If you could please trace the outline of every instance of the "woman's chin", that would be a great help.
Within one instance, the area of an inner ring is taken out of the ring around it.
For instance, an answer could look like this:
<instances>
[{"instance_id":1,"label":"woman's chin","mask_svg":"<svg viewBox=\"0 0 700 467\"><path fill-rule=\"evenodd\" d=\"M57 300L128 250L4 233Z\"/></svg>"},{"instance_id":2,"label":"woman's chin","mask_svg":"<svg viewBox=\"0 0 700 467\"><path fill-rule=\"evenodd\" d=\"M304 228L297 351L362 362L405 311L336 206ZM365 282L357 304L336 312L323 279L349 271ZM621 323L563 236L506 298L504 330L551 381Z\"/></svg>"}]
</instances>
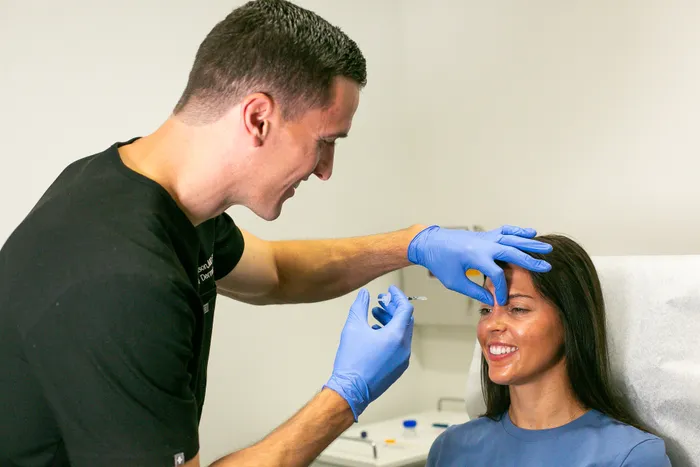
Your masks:
<instances>
[{"instance_id":1,"label":"woman's chin","mask_svg":"<svg viewBox=\"0 0 700 467\"><path fill-rule=\"evenodd\" d=\"M506 386L510 385L513 379L510 375L496 374L492 374L490 371L489 375L489 379L494 383L498 385L501 385Z\"/></svg>"}]
</instances>

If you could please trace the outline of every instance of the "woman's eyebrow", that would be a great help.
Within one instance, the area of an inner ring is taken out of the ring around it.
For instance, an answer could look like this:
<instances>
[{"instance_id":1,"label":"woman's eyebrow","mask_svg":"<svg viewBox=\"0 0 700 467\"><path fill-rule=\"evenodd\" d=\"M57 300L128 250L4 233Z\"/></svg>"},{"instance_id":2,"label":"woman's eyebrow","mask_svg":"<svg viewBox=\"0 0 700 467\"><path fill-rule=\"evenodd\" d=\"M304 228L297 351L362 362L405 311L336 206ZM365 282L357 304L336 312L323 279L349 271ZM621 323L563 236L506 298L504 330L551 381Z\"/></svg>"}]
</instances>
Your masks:
<instances>
[{"instance_id":1,"label":"woman's eyebrow","mask_svg":"<svg viewBox=\"0 0 700 467\"><path fill-rule=\"evenodd\" d=\"M531 296L526 294L520 293L514 293L516 294L511 294L508 296L508 300L510 300L516 298L527 298L532 300L536 300ZM479 301L480 305L487 305L484 303Z\"/></svg>"},{"instance_id":2,"label":"woman's eyebrow","mask_svg":"<svg viewBox=\"0 0 700 467\"><path fill-rule=\"evenodd\" d=\"M525 298L534 299L533 297L526 294L518 293L514 294L510 294L508 298L510 299L517 298Z\"/></svg>"}]
</instances>

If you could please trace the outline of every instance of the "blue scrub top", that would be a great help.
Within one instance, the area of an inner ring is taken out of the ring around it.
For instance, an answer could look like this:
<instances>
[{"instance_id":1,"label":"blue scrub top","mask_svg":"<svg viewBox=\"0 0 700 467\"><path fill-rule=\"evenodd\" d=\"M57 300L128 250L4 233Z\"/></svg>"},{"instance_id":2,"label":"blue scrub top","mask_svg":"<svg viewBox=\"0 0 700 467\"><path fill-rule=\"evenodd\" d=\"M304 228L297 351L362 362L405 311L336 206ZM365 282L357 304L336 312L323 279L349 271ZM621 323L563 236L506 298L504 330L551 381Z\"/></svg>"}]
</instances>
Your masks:
<instances>
[{"instance_id":1,"label":"blue scrub top","mask_svg":"<svg viewBox=\"0 0 700 467\"><path fill-rule=\"evenodd\" d=\"M498 421L483 417L450 427L438 437L431 448L426 467L500 466L537 467L562 466L667 467L672 465L666 454L664 441L657 437L615 420L595 410L590 410L581 417L561 427L541 430L527 430L515 426L507 413Z\"/></svg>"}]
</instances>

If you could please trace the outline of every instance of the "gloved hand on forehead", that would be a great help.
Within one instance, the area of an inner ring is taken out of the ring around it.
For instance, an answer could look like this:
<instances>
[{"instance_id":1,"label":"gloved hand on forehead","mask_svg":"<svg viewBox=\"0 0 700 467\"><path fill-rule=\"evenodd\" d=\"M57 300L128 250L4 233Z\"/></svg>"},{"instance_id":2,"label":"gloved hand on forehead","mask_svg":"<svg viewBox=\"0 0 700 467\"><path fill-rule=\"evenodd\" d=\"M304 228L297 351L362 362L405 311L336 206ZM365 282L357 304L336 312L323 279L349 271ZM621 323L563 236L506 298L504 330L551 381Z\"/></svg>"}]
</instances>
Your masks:
<instances>
[{"instance_id":1,"label":"gloved hand on forehead","mask_svg":"<svg viewBox=\"0 0 700 467\"><path fill-rule=\"evenodd\" d=\"M351 308L341 336L332 374L325 387L332 389L342 396L349 404L356 421L369 404L384 393L404 372L409 364L414 323L413 314L413 307L403 292L393 285L389 290L392 299L383 307L383 313L379 315L373 310L374 315L384 325L369 327L368 318L370 296L366 289L361 289Z\"/></svg>"},{"instance_id":2,"label":"gloved hand on forehead","mask_svg":"<svg viewBox=\"0 0 700 467\"><path fill-rule=\"evenodd\" d=\"M524 252L541 253L548 253L552 251L551 245L531 239L537 235L534 229L507 225L487 232L478 232L456 229L446 229L435 226L428 227L419 233L409 245L407 254L410 261L426 268L448 289L461 293L489 305L494 305L492 296L487 290L467 278L466 273L469 269L476 269L492 280L497 301L501 306L507 302L507 286L504 272L494 261L501 261L513 264L534 272L547 272L552 268L548 262L534 258Z\"/></svg>"}]
</instances>

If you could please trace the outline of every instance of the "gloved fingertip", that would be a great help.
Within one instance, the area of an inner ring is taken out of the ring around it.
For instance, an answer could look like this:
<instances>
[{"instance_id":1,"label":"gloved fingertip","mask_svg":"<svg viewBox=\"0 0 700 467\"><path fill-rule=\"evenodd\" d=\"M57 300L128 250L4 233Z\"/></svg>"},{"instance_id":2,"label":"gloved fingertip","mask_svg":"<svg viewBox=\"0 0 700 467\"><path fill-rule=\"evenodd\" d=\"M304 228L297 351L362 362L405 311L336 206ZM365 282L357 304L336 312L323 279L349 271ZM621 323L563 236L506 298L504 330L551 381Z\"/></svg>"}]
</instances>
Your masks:
<instances>
[{"instance_id":1,"label":"gloved fingertip","mask_svg":"<svg viewBox=\"0 0 700 467\"><path fill-rule=\"evenodd\" d=\"M541 253L550 253L552 250L553 252L553 246L550 244L549 244L542 242L542 244L540 250Z\"/></svg>"},{"instance_id":2,"label":"gloved fingertip","mask_svg":"<svg viewBox=\"0 0 700 467\"><path fill-rule=\"evenodd\" d=\"M499 306L502 306L506 304L507 302L507 294L499 291L496 295L496 301Z\"/></svg>"},{"instance_id":3,"label":"gloved fingertip","mask_svg":"<svg viewBox=\"0 0 700 467\"><path fill-rule=\"evenodd\" d=\"M396 286L392 285L389 287L389 291L393 299L393 296L402 300L409 301L403 291Z\"/></svg>"},{"instance_id":4,"label":"gloved fingertip","mask_svg":"<svg viewBox=\"0 0 700 467\"><path fill-rule=\"evenodd\" d=\"M502 235L511 235L528 238L534 238L537 234L536 230L532 228L523 228L518 226L508 225L504 225L501 230Z\"/></svg>"},{"instance_id":5,"label":"gloved fingertip","mask_svg":"<svg viewBox=\"0 0 700 467\"><path fill-rule=\"evenodd\" d=\"M532 259L532 261L527 263L525 267L533 272L539 273L548 272L552 269L551 264L546 261L542 260L536 260Z\"/></svg>"},{"instance_id":6,"label":"gloved fingertip","mask_svg":"<svg viewBox=\"0 0 700 467\"><path fill-rule=\"evenodd\" d=\"M350 308L350 316L355 316L359 319L364 319L365 321L367 316L366 314L369 307L369 292L365 289L361 289L358 294Z\"/></svg>"}]
</instances>

